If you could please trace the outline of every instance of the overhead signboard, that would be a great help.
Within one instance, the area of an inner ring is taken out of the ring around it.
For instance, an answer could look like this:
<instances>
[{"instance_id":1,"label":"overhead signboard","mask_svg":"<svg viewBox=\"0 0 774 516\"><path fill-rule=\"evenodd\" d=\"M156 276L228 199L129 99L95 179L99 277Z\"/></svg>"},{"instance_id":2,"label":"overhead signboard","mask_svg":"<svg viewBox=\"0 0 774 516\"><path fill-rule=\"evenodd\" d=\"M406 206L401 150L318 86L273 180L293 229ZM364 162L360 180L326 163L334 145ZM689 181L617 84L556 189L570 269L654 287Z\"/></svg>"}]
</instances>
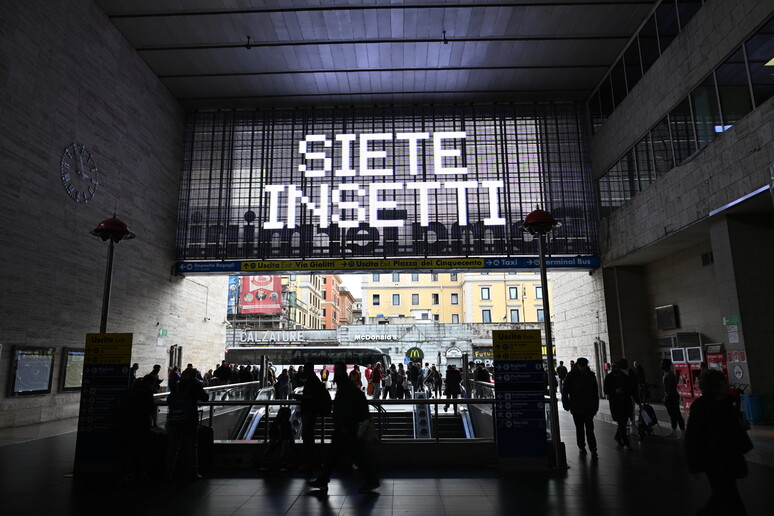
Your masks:
<instances>
[{"instance_id":1,"label":"overhead signboard","mask_svg":"<svg viewBox=\"0 0 774 516\"><path fill-rule=\"evenodd\" d=\"M318 272L331 271L368 272L406 270L425 271L450 270L490 270L495 271L518 270L537 270L539 266L538 258L525 257L521 258L446 258L398 259L363 259L293 260L235 261L230 262L210 261L181 261L176 265L177 273L182 275L197 274L217 274L227 272L231 274L258 274L268 272L278 273L291 272ZM573 257L551 257L546 259L547 269L578 270L592 270L599 267L599 258L595 256L575 256Z\"/></svg>"},{"instance_id":2,"label":"overhead signboard","mask_svg":"<svg viewBox=\"0 0 774 516\"><path fill-rule=\"evenodd\" d=\"M537 240L520 229L523 219L539 205L563 223L550 237L550 254L573 255L597 255L595 209L586 149L584 122L575 104L483 107L336 109L300 111L250 111L190 114L187 124L177 235L177 258L182 261L211 260L332 260L380 256L384 258L524 256L537 254Z\"/></svg>"}]
</instances>

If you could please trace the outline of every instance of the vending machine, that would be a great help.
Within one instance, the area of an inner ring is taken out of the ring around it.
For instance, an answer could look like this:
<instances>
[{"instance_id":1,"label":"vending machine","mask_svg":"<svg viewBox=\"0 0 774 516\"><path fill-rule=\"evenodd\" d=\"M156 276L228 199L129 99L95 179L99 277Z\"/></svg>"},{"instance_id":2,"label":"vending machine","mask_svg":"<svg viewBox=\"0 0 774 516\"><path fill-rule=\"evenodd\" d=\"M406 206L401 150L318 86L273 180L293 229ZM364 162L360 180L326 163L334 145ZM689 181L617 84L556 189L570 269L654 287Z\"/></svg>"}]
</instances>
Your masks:
<instances>
[{"instance_id":1,"label":"vending machine","mask_svg":"<svg viewBox=\"0 0 774 516\"><path fill-rule=\"evenodd\" d=\"M705 360L709 368L717 370L722 372L727 379L728 377L728 363L723 344L721 343L711 343L706 345L705 350Z\"/></svg>"},{"instance_id":2,"label":"vending machine","mask_svg":"<svg viewBox=\"0 0 774 516\"><path fill-rule=\"evenodd\" d=\"M688 409L695 398L694 397L690 367L688 362L685 348L672 348L670 351L676 377L677 381L677 389L682 401L683 408Z\"/></svg>"},{"instance_id":3,"label":"vending machine","mask_svg":"<svg viewBox=\"0 0 774 516\"><path fill-rule=\"evenodd\" d=\"M702 393L699 387L699 378L701 371L701 364L704 360L704 352L701 346L696 347L691 347L685 348L686 354L686 361L688 361L691 378L693 396L696 398L700 397Z\"/></svg>"}]
</instances>

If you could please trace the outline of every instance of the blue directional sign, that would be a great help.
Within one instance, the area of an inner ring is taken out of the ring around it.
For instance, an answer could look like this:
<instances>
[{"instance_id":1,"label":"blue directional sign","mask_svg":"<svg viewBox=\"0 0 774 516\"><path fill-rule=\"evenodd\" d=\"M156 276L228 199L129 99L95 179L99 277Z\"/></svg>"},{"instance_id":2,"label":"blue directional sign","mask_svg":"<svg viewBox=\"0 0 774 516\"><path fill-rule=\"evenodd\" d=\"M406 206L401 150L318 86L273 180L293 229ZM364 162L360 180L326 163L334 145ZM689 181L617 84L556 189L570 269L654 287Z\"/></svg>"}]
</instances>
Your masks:
<instances>
[{"instance_id":1,"label":"blue directional sign","mask_svg":"<svg viewBox=\"0 0 774 516\"><path fill-rule=\"evenodd\" d=\"M506 258L488 258L484 260L484 266L488 269L528 269L532 268L536 269L540 267L540 262L538 257L508 257ZM577 256L573 257L546 257L546 267L550 269L555 268L570 268L595 269L599 267L599 258L596 256Z\"/></svg>"}]
</instances>

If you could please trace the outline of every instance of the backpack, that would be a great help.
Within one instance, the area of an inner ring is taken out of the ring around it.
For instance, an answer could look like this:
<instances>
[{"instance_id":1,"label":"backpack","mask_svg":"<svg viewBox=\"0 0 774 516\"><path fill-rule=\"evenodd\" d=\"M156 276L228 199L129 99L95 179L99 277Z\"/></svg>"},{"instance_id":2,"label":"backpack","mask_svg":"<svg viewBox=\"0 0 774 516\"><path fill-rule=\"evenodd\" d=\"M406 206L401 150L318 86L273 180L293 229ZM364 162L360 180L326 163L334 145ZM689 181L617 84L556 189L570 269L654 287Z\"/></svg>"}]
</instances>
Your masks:
<instances>
[{"instance_id":1,"label":"backpack","mask_svg":"<svg viewBox=\"0 0 774 516\"><path fill-rule=\"evenodd\" d=\"M314 395L315 403L315 407L318 414L324 417L331 414L332 410L332 400L330 395L327 389L322 386L316 390Z\"/></svg>"},{"instance_id":2,"label":"backpack","mask_svg":"<svg viewBox=\"0 0 774 516\"><path fill-rule=\"evenodd\" d=\"M168 397L168 406L167 423L178 424L192 422L196 422L196 417L197 407L196 400L186 388L185 390L179 390Z\"/></svg>"}]
</instances>

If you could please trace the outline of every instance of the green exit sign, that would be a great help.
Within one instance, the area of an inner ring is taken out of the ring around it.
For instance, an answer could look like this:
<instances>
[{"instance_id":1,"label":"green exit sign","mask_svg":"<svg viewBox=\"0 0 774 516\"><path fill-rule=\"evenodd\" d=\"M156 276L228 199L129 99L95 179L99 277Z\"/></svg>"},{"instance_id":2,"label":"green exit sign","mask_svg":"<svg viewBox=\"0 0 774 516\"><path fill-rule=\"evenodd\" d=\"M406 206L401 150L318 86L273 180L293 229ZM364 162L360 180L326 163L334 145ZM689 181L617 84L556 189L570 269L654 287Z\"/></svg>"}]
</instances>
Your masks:
<instances>
[{"instance_id":1,"label":"green exit sign","mask_svg":"<svg viewBox=\"0 0 774 516\"><path fill-rule=\"evenodd\" d=\"M737 326L741 324L741 319L740 315L730 315L728 316L724 316L723 319L723 325L726 326Z\"/></svg>"},{"instance_id":2,"label":"green exit sign","mask_svg":"<svg viewBox=\"0 0 774 516\"><path fill-rule=\"evenodd\" d=\"M159 329L158 332L158 336L161 337L168 336L168 330L166 329Z\"/></svg>"}]
</instances>

